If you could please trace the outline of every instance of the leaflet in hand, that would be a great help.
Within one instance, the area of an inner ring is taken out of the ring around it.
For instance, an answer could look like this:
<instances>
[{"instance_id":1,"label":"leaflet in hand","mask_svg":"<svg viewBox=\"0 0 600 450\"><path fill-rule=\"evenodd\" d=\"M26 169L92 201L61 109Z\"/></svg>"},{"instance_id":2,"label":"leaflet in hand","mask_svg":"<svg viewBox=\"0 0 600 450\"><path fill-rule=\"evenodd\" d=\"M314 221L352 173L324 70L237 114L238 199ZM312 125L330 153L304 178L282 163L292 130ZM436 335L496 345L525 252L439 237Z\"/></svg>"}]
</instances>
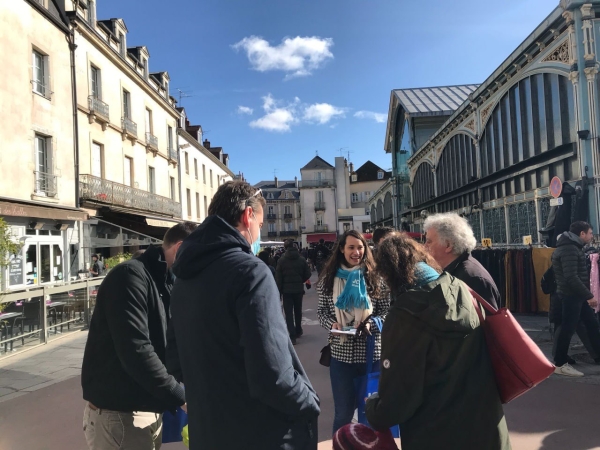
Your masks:
<instances>
[{"instance_id":1,"label":"leaflet in hand","mask_svg":"<svg viewBox=\"0 0 600 450\"><path fill-rule=\"evenodd\" d=\"M351 326L347 326L340 330L336 329L332 329L331 332L335 334L350 335L356 335L356 328L355 328Z\"/></svg>"}]
</instances>

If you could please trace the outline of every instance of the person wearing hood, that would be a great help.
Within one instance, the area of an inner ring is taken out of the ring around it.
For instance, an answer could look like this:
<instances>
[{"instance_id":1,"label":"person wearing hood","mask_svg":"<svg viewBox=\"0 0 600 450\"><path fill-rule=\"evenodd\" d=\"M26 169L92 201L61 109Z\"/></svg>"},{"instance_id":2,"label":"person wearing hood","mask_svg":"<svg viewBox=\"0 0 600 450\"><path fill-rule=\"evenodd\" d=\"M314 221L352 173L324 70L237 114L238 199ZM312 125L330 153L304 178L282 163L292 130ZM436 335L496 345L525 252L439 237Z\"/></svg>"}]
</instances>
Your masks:
<instances>
[{"instance_id":1,"label":"person wearing hood","mask_svg":"<svg viewBox=\"0 0 600 450\"><path fill-rule=\"evenodd\" d=\"M417 450L451 448L466 450L509 450L511 446L505 418L482 328L468 288L463 282L446 272L442 273L436 261L427 253L422 245L400 233L392 233L380 243L376 257L377 269L389 285L395 300L387 316L382 335L381 370L378 393L368 398L366 405L366 417L375 430L384 430L396 425L400 426L403 450Z\"/></svg>"},{"instance_id":2,"label":"person wearing hood","mask_svg":"<svg viewBox=\"0 0 600 450\"><path fill-rule=\"evenodd\" d=\"M160 447L162 430L162 413L167 410L173 410L185 404L184 390L166 368L167 325L169 318L169 302L173 279L170 270L182 241L197 227L194 223L184 222L169 229L165 234L162 246L151 246L139 257L123 262L112 269L100 285L84 353L81 378L83 397L86 402L84 414L84 434L90 450L102 450L116 447L126 450L153 450Z\"/></svg>"},{"instance_id":3,"label":"person wearing hood","mask_svg":"<svg viewBox=\"0 0 600 450\"><path fill-rule=\"evenodd\" d=\"M276 280L279 290L283 297L283 303L288 331L293 344L297 344L295 339L303 335L302 325L302 305L304 293L304 285L310 288L310 280L311 272L307 262L300 254L292 239L285 241L285 252L278 262L276 270Z\"/></svg>"},{"instance_id":4,"label":"person wearing hood","mask_svg":"<svg viewBox=\"0 0 600 450\"><path fill-rule=\"evenodd\" d=\"M557 247L552 256L552 265L556 280L557 292L561 302L562 314L561 326L558 332L554 359L556 367L555 373L566 376L581 377L583 373L573 368L568 362L569 358L568 353L572 337L580 321L586 329L590 343L596 354L600 356L600 332L599 325L592 308L596 306L597 302L590 290L590 277L587 266L587 260L582 248L593 241L593 231L590 223L578 221L571 224L570 231L564 233L557 239ZM600 364L600 357L595 361Z\"/></svg>"},{"instance_id":5,"label":"person wearing hood","mask_svg":"<svg viewBox=\"0 0 600 450\"><path fill-rule=\"evenodd\" d=\"M293 348L281 310L279 290L268 266L254 256L259 251L265 201L260 190L243 181L230 181L219 187L210 205L208 218L182 244L174 270L177 280L172 295L172 320L188 403L190 450L317 450L317 419L320 412L319 400Z\"/></svg>"}]
</instances>

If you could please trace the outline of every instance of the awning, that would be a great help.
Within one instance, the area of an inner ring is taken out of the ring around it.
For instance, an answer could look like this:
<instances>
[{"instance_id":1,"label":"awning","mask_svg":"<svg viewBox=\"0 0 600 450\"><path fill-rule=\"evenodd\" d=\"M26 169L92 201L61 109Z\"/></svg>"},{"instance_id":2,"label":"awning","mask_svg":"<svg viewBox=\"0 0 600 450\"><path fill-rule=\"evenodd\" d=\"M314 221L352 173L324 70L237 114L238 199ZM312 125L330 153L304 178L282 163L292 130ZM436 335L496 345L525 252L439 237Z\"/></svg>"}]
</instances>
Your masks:
<instances>
[{"instance_id":1,"label":"awning","mask_svg":"<svg viewBox=\"0 0 600 450\"><path fill-rule=\"evenodd\" d=\"M166 228L170 228L177 224L182 222L180 220L176 220L161 218L154 218L146 217L146 221L147 225L152 226Z\"/></svg>"},{"instance_id":2,"label":"awning","mask_svg":"<svg viewBox=\"0 0 600 450\"><path fill-rule=\"evenodd\" d=\"M307 243L316 243L320 241L320 239L324 239L324 241L327 241L334 242L338 239L336 233L318 233L316 234L308 234L307 237Z\"/></svg>"},{"instance_id":3,"label":"awning","mask_svg":"<svg viewBox=\"0 0 600 450\"><path fill-rule=\"evenodd\" d=\"M28 204L14 203L0 201L0 216L26 217L44 219L71 221L83 221L88 219L88 215L86 212L78 210L63 209L58 207L47 207Z\"/></svg>"}]
</instances>

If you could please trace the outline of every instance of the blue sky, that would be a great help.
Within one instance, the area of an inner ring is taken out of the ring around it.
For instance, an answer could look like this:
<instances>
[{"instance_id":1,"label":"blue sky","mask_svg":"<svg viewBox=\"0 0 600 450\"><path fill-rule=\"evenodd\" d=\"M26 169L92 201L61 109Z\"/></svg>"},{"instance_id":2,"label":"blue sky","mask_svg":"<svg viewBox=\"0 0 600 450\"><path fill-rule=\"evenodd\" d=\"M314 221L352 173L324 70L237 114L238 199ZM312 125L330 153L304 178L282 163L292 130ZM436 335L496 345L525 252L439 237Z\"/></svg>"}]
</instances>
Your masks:
<instances>
[{"instance_id":1,"label":"blue sky","mask_svg":"<svg viewBox=\"0 0 600 450\"><path fill-rule=\"evenodd\" d=\"M128 46L146 45L150 51L150 71L168 71L171 77L171 94L177 97L179 88L193 96L181 100L192 123L201 125L213 146L222 146L230 156L230 167L235 173L242 172L251 183L273 178L275 169L279 179L292 179L317 154L332 164L341 151L358 167L369 159L385 169L391 169L391 158L383 150L390 90L398 88L480 83L551 13L559 1L529 0L435 0L411 2L403 0L172 0L167 4L162 0L97 0L98 19L122 17L128 26Z\"/></svg>"}]
</instances>

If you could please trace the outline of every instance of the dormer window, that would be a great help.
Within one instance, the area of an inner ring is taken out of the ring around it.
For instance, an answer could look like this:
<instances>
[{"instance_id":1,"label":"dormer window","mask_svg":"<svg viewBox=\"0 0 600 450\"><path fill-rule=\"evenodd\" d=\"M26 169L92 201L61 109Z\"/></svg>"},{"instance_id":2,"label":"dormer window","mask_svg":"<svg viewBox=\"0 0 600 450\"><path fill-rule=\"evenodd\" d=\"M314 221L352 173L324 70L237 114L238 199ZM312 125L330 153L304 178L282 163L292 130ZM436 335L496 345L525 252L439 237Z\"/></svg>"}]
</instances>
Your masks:
<instances>
[{"instance_id":1,"label":"dormer window","mask_svg":"<svg viewBox=\"0 0 600 450\"><path fill-rule=\"evenodd\" d=\"M381 169L377 174L377 178L378 180L382 180L384 177L384 173Z\"/></svg>"},{"instance_id":2,"label":"dormer window","mask_svg":"<svg viewBox=\"0 0 600 450\"><path fill-rule=\"evenodd\" d=\"M352 182L357 182L357 174L352 174L351 178L352 180Z\"/></svg>"},{"instance_id":3,"label":"dormer window","mask_svg":"<svg viewBox=\"0 0 600 450\"><path fill-rule=\"evenodd\" d=\"M148 61L146 58L142 58L143 71L143 75L145 79L148 79Z\"/></svg>"},{"instance_id":4,"label":"dormer window","mask_svg":"<svg viewBox=\"0 0 600 450\"><path fill-rule=\"evenodd\" d=\"M120 31L118 35L119 39L119 52L122 57L125 57L126 53L126 46L125 35L121 32Z\"/></svg>"}]
</instances>

